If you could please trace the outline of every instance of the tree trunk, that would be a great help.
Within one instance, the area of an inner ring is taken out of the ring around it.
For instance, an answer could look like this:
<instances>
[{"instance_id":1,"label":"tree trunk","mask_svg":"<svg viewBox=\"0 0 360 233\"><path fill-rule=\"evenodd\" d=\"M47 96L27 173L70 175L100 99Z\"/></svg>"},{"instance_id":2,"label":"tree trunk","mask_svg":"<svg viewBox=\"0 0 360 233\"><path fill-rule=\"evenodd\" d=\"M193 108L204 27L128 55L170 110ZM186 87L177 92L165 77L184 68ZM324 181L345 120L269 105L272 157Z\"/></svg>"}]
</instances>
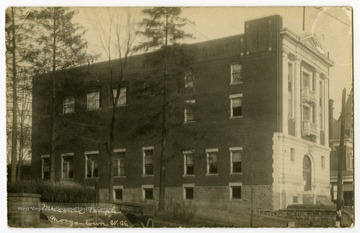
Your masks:
<instances>
[{"instance_id":1,"label":"tree trunk","mask_svg":"<svg viewBox=\"0 0 360 233\"><path fill-rule=\"evenodd\" d=\"M113 178L113 158L114 144L115 132L116 114L116 104L113 103L112 115L110 127L110 133L109 138L110 140L108 148L109 162L109 188L108 186L109 194L109 201L110 203L113 202ZM110 89L111 91L113 90L111 89Z\"/></svg>"},{"instance_id":2,"label":"tree trunk","mask_svg":"<svg viewBox=\"0 0 360 233\"><path fill-rule=\"evenodd\" d=\"M168 15L166 12L165 31L165 55L164 70L163 75L162 98L162 118L161 141L160 163L159 190L159 207L158 207L160 211L165 211L165 186L164 182L165 178L165 161L164 156L165 158L166 144L167 131L166 128L166 110L167 112L166 106L167 102L166 97L166 85L168 73L168 19Z\"/></svg>"},{"instance_id":3,"label":"tree trunk","mask_svg":"<svg viewBox=\"0 0 360 233\"><path fill-rule=\"evenodd\" d=\"M17 80L16 59L16 39L15 22L15 18L14 9L12 6L11 10L12 18L12 51L12 77L13 99L13 107L12 112L13 116L12 123L12 138L11 159L11 184L14 184L16 182L16 178L17 156Z\"/></svg>"},{"instance_id":4,"label":"tree trunk","mask_svg":"<svg viewBox=\"0 0 360 233\"><path fill-rule=\"evenodd\" d=\"M51 147L50 166L50 177L51 183L55 183L55 157L56 135L56 39L57 41L56 32L56 9L54 6L53 11L53 38L52 51L53 55L52 62L52 76L53 74L52 81L52 86L51 107Z\"/></svg>"},{"instance_id":5,"label":"tree trunk","mask_svg":"<svg viewBox=\"0 0 360 233\"><path fill-rule=\"evenodd\" d=\"M17 176L17 180L21 180L22 166L23 158L24 154L23 156L24 141L23 128L24 121L23 116L24 112L23 111L21 115L20 132L19 149L19 156L18 167Z\"/></svg>"}]
</instances>

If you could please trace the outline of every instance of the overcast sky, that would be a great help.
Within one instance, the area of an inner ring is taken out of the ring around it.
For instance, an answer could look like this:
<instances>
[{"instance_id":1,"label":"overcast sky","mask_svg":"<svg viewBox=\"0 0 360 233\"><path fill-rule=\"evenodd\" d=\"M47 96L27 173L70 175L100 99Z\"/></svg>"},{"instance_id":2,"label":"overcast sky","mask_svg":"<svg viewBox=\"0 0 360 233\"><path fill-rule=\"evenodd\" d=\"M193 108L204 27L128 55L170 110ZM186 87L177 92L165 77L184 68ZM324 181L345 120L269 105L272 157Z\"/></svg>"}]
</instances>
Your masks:
<instances>
[{"instance_id":1,"label":"overcast sky","mask_svg":"<svg viewBox=\"0 0 360 233\"><path fill-rule=\"evenodd\" d=\"M351 9L343 7L323 7L319 8L311 7L305 7L305 31L316 35L322 46L325 51L329 51L330 57L336 64L330 70L330 96L334 101L334 117L339 117L341 109L341 97L342 89L346 88L348 94L352 86L352 14ZM244 21L271 15L278 14L283 17L283 26L298 34L303 33L303 7L199 7L187 7L182 9L182 16L194 22L196 24L183 28L188 32L194 35L196 38L185 42L192 43L214 39L244 33ZM109 13L109 8L77 8L79 12L74 20L85 27L87 31L85 38L89 41L89 52L95 54L101 53L105 55L99 43L99 38L97 25L93 22L100 21L106 25ZM139 21L143 17L141 14L141 8L112 8L110 12L118 11L123 12L127 11L131 12L134 22Z\"/></svg>"}]
</instances>

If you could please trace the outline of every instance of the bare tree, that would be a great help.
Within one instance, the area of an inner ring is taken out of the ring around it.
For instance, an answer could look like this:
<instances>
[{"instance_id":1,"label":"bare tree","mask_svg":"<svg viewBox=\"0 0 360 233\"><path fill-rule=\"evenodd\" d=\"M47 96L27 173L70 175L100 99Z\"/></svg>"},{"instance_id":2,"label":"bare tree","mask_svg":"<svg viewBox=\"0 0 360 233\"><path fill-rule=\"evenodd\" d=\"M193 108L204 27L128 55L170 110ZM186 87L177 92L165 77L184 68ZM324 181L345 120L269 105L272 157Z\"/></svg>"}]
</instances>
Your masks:
<instances>
[{"instance_id":1,"label":"bare tree","mask_svg":"<svg viewBox=\"0 0 360 233\"><path fill-rule=\"evenodd\" d=\"M7 71L6 75L7 81L7 124L8 148L11 148L11 183L16 182L16 174L17 160L21 151L18 154L18 145L19 138L23 139L23 128L20 126L20 133L18 127L19 120L18 115L21 110L25 100L22 95L19 95L19 89L21 94L25 90L20 87L18 83L20 78L24 80L27 83L31 83L30 75L27 69L29 59L32 59L32 54L28 54L29 50L27 49L33 45L32 37L34 36L33 30L34 24L28 20L28 17L32 12L23 8L16 8L12 7L7 9L6 14L6 25L5 29L6 37L6 65ZM20 122L29 121L29 115L20 115ZM24 149L24 144L20 142L20 147ZM9 139L11 134L11 142Z\"/></svg>"},{"instance_id":2,"label":"bare tree","mask_svg":"<svg viewBox=\"0 0 360 233\"><path fill-rule=\"evenodd\" d=\"M136 25L128 9L115 9L107 8L107 20L108 24L104 24L99 16L95 22L97 30L99 43L106 57L106 66L108 74L108 85L107 83L110 98L111 112L111 116L108 125L108 136L103 144L107 147L106 148L108 158L106 167L108 171L108 197L110 202L113 201L113 194L112 190L113 186L113 179L114 143L116 135L120 132L116 130L117 121L119 112L117 110L121 93L122 83L126 79L127 71L128 57L133 53L134 43L136 36L136 31L135 27Z\"/></svg>"}]
</instances>

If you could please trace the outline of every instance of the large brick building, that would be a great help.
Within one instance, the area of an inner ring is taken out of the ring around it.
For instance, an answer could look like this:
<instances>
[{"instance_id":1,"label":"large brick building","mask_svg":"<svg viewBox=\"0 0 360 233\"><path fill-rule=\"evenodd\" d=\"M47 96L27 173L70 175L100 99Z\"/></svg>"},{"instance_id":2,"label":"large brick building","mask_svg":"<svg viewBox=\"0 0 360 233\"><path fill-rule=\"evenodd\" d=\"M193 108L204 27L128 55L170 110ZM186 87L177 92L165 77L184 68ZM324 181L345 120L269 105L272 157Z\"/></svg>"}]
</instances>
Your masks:
<instances>
[{"instance_id":1,"label":"large brick building","mask_svg":"<svg viewBox=\"0 0 360 233\"><path fill-rule=\"evenodd\" d=\"M322 49L315 37L309 35L299 36L282 27L282 18L276 15L245 22L245 30L243 34L190 45L187 50L196 54L191 65L177 71L172 79L179 81L168 88L172 99L168 112L166 157L164 181L167 201L185 201L196 205L199 212L211 209L231 211L239 211L250 207L252 188L255 208L272 209L282 209L292 203L324 203L330 200L329 142L328 101L329 69L333 64ZM55 169L50 170L50 129L49 106L51 77L43 76L34 79L33 100L33 157L32 161L33 177L40 179L48 179L52 170L58 182L73 182L93 186L98 181L102 200L107 198L106 192L108 187L106 162L107 154L105 146L110 115L109 92L106 63L100 63L58 73L58 114L55 127L56 137ZM115 201L134 201L157 202L159 189L159 176L160 134L155 127L151 131L146 127L157 121L156 113L161 107L155 84L159 78L145 62L146 55L137 55L129 59L129 72L121 90L116 131L114 162L114 187Z\"/></svg>"}]
</instances>

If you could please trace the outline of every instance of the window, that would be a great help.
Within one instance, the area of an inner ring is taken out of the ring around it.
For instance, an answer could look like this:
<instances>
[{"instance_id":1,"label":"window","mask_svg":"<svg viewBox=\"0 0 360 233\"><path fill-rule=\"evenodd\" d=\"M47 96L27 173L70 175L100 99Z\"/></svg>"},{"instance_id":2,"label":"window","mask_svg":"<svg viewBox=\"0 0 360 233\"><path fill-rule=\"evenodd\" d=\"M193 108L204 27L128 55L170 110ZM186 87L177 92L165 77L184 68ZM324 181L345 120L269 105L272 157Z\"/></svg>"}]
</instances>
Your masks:
<instances>
[{"instance_id":1,"label":"window","mask_svg":"<svg viewBox=\"0 0 360 233\"><path fill-rule=\"evenodd\" d=\"M312 90L312 78L310 74L304 71L303 74L303 88L310 88L308 89Z\"/></svg>"},{"instance_id":2,"label":"window","mask_svg":"<svg viewBox=\"0 0 360 233\"><path fill-rule=\"evenodd\" d=\"M306 155L303 160L303 176L305 184L304 185L304 191L308 191L312 189L311 186L311 163L310 158Z\"/></svg>"},{"instance_id":3,"label":"window","mask_svg":"<svg viewBox=\"0 0 360 233\"><path fill-rule=\"evenodd\" d=\"M146 200L152 200L153 198L153 185L144 185L142 186L143 190L143 199Z\"/></svg>"},{"instance_id":4,"label":"window","mask_svg":"<svg viewBox=\"0 0 360 233\"><path fill-rule=\"evenodd\" d=\"M118 90L120 90L118 101L116 106L125 106L127 102L127 89L126 87L122 87ZM114 88L113 91L114 103L115 101L115 100L117 92L117 88ZM114 106L113 105L112 103L110 107Z\"/></svg>"},{"instance_id":5,"label":"window","mask_svg":"<svg viewBox=\"0 0 360 233\"><path fill-rule=\"evenodd\" d=\"M75 98L73 97L68 97L64 99L63 104L63 114L66 114L75 112Z\"/></svg>"},{"instance_id":6,"label":"window","mask_svg":"<svg viewBox=\"0 0 360 233\"><path fill-rule=\"evenodd\" d=\"M194 87L194 77L192 71L187 71L185 74L185 88L189 88L189 89Z\"/></svg>"},{"instance_id":7,"label":"window","mask_svg":"<svg viewBox=\"0 0 360 233\"><path fill-rule=\"evenodd\" d=\"M294 148L290 148L290 159L291 161L295 161L295 149Z\"/></svg>"},{"instance_id":8,"label":"window","mask_svg":"<svg viewBox=\"0 0 360 233\"><path fill-rule=\"evenodd\" d=\"M188 151L183 153L184 155L184 175L194 175L194 163L193 158L194 160L194 155L192 151Z\"/></svg>"},{"instance_id":9,"label":"window","mask_svg":"<svg viewBox=\"0 0 360 233\"><path fill-rule=\"evenodd\" d=\"M143 175L153 175L153 147L147 147L143 148L143 165L144 163L143 171Z\"/></svg>"},{"instance_id":10,"label":"window","mask_svg":"<svg viewBox=\"0 0 360 233\"><path fill-rule=\"evenodd\" d=\"M230 117L241 117L242 115L242 94L239 94L235 95L230 95Z\"/></svg>"},{"instance_id":11,"label":"window","mask_svg":"<svg viewBox=\"0 0 360 233\"><path fill-rule=\"evenodd\" d=\"M87 94L87 110L96 110L100 108L100 92L91 92Z\"/></svg>"},{"instance_id":12,"label":"window","mask_svg":"<svg viewBox=\"0 0 360 233\"><path fill-rule=\"evenodd\" d=\"M50 156L48 155L43 155L41 156L42 166L42 179L50 179Z\"/></svg>"},{"instance_id":13,"label":"window","mask_svg":"<svg viewBox=\"0 0 360 233\"><path fill-rule=\"evenodd\" d=\"M242 167L241 156L242 148L240 147L236 148L230 148L230 153L231 169L231 173L241 173L242 171Z\"/></svg>"},{"instance_id":14,"label":"window","mask_svg":"<svg viewBox=\"0 0 360 233\"><path fill-rule=\"evenodd\" d=\"M62 173L61 177L64 179L70 179L74 178L73 175L73 153L68 153L66 154L62 154Z\"/></svg>"},{"instance_id":15,"label":"window","mask_svg":"<svg viewBox=\"0 0 360 233\"><path fill-rule=\"evenodd\" d=\"M98 164L96 160L98 156L98 152L96 151L92 152L85 152L86 168L85 166L86 172L86 178L97 178L98 176Z\"/></svg>"},{"instance_id":16,"label":"window","mask_svg":"<svg viewBox=\"0 0 360 233\"><path fill-rule=\"evenodd\" d=\"M208 149L206 150L207 154L207 174L217 174L218 172L217 161L217 157L218 149Z\"/></svg>"},{"instance_id":17,"label":"window","mask_svg":"<svg viewBox=\"0 0 360 233\"><path fill-rule=\"evenodd\" d=\"M314 106L311 104L303 104L303 121L308 121L314 123L315 123L315 121Z\"/></svg>"},{"instance_id":18,"label":"window","mask_svg":"<svg viewBox=\"0 0 360 233\"><path fill-rule=\"evenodd\" d=\"M325 156L321 156L321 167L324 168L325 168Z\"/></svg>"},{"instance_id":19,"label":"window","mask_svg":"<svg viewBox=\"0 0 360 233\"><path fill-rule=\"evenodd\" d=\"M113 186L113 196L114 200L118 201L122 201L123 199L123 186Z\"/></svg>"},{"instance_id":20,"label":"window","mask_svg":"<svg viewBox=\"0 0 360 233\"><path fill-rule=\"evenodd\" d=\"M229 184L230 190L230 199L235 200L241 200L242 196L242 183L231 183Z\"/></svg>"},{"instance_id":21,"label":"window","mask_svg":"<svg viewBox=\"0 0 360 233\"><path fill-rule=\"evenodd\" d=\"M189 101L185 101L184 118L184 122L193 122L195 121L194 114L195 100L187 100Z\"/></svg>"},{"instance_id":22,"label":"window","mask_svg":"<svg viewBox=\"0 0 360 233\"><path fill-rule=\"evenodd\" d=\"M184 200L193 200L194 198L194 184L185 184L183 185L184 195Z\"/></svg>"},{"instance_id":23,"label":"window","mask_svg":"<svg viewBox=\"0 0 360 233\"><path fill-rule=\"evenodd\" d=\"M240 83L242 80L242 65L239 63L233 63L235 64L231 64L231 84Z\"/></svg>"},{"instance_id":24,"label":"window","mask_svg":"<svg viewBox=\"0 0 360 233\"><path fill-rule=\"evenodd\" d=\"M113 153L113 176L116 177L125 176L125 154L126 150L124 149L115 149Z\"/></svg>"}]
</instances>

